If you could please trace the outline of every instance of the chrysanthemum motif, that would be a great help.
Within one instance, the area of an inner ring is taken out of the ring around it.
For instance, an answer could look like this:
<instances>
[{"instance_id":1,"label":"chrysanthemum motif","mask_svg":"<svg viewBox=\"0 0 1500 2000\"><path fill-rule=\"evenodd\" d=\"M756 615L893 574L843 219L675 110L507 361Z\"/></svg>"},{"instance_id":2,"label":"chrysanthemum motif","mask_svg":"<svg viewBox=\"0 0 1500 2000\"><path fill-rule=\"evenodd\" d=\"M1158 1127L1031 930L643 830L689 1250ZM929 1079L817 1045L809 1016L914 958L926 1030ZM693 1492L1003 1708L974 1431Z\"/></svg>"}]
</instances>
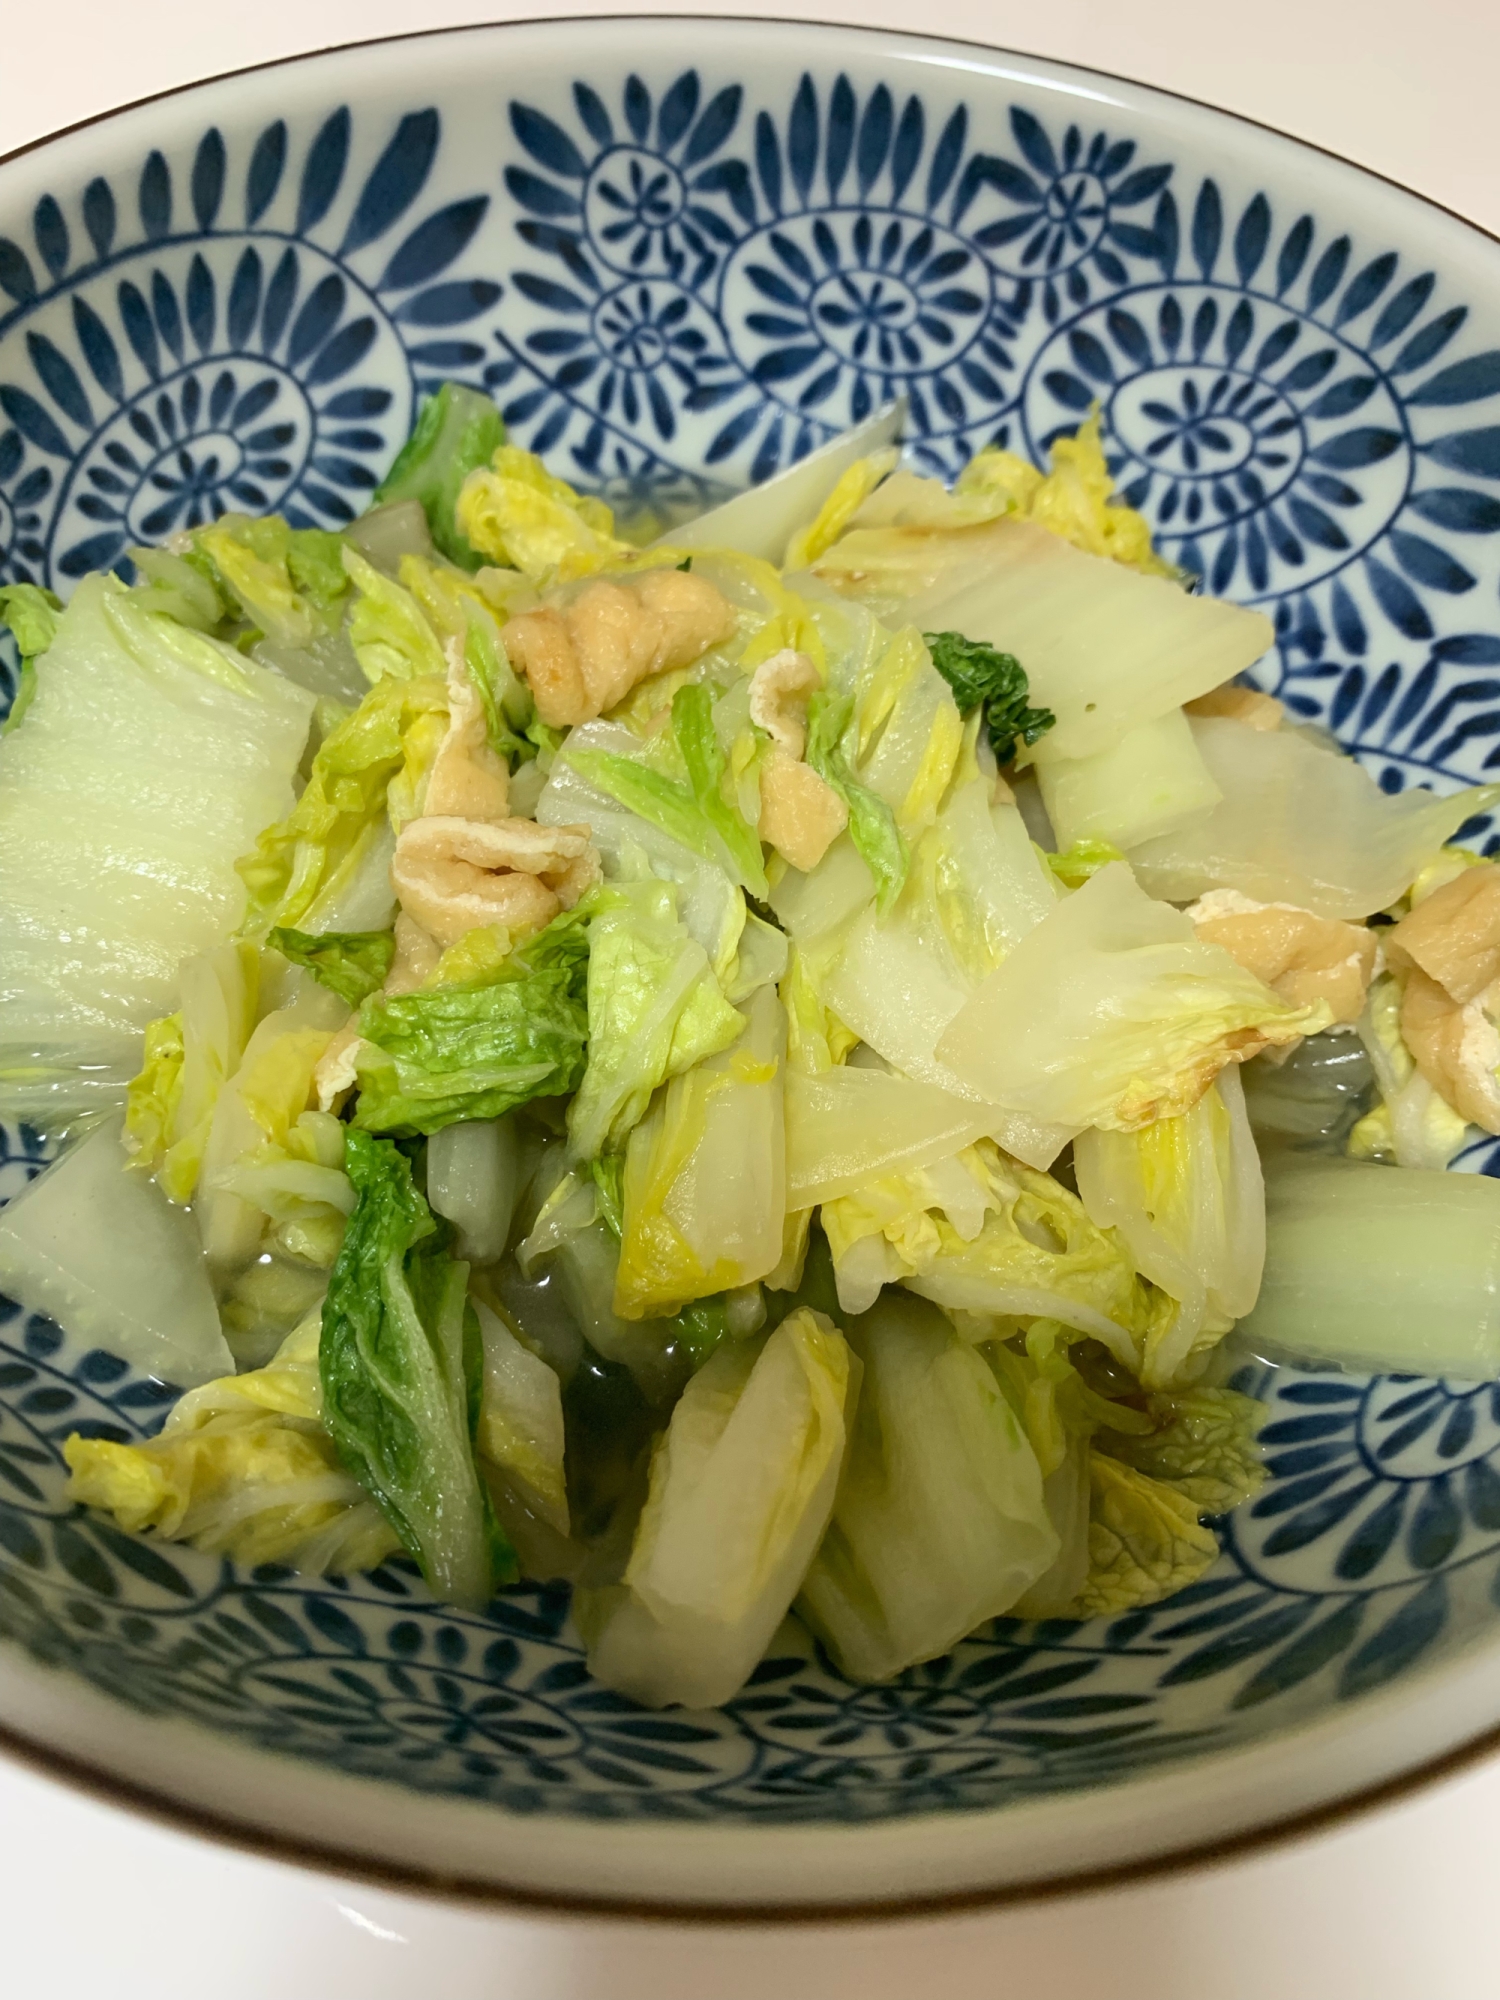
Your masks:
<instances>
[{"instance_id":1,"label":"chrysanthemum motif","mask_svg":"<svg viewBox=\"0 0 1500 2000\"><path fill-rule=\"evenodd\" d=\"M763 109L744 132L739 85L712 94L687 70L657 96L638 76L627 79L616 111L580 81L566 111L513 104L511 125L526 159L507 168L507 188L524 212L519 238L556 261L552 271L518 274L502 340L508 355L486 377L509 394L508 415L540 450L566 445L582 473L654 481L669 463L721 469L731 484L765 476L898 393L908 397L919 457L945 471L1005 427L1021 321L1037 306L1047 320L1127 279L1126 257L1153 254L1152 203L1171 174L1168 166L1135 167L1136 142L1070 126L1056 147L1034 116L1017 106L1010 116L1018 162L978 150L962 103L933 121L920 95L899 103L883 83L862 97L846 75L825 88L803 75L784 120ZM601 324L601 301L629 299L618 277L669 281L692 300L703 342L691 359L657 344L632 344L631 365L653 385L639 396L640 419L626 416L618 332ZM563 329L528 324L527 304L574 322Z\"/></svg>"},{"instance_id":2,"label":"chrysanthemum motif","mask_svg":"<svg viewBox=\"0 0 1500 2000\"><path fill-rule=\"evenodd\" d=\"M1162 282L1134 285L1067 318L1030 362L1023 404L1027 439L1038 450L1099 404L1125 498L1149 514L1167 551L1214 592L1264 604L1277 616L1283 693L1297 712L1342 726L1358 715L1359 741L1393 788L1430 766L1438 740L1446 768L1475 774L1500 726L1500 713L1467 709L1498 691L1453 689L1446 710L1428 699L1443 663L1490 664L1500 654L1461 603L1476 589L1475 540L1500 530L1500 503L1483 483L1500 477L1495 428L1453 429L1453 411L1500 395L1500 353L1457 353L1467 309L1439 300L1431 272L1405 272L1392 251L1359 264L1348 236L1322 237L1307 214L1279 225L1266 195L1256 194L1230 231L1215 182L1202 182L1183 245L1173 195L1163 193L1153 228ZM1375 671L1365 659L1394 645L1405 659Z\"/></svg>"},{"instance_id":3,"label":"chrysanthemum motif","mask_svg":"<svg viewBox=\"0 0 1500 2000\"><path fill-rule=\"evenodd\" d=\"M0 396L0 564L11 577L62 583L117 562L132 543L156 541L230 509L282 511L299 524L341 525L361 510L409 424L415 394L436 375L461 374L485 358L482 344L460 333L494 304L501 289L491 278L447 275L467 250L489 206L483 194L435 210L411 226L410 213L430 173L441 133L435 109L402 117L361 182L350 181L351 114L339 108L308 133L298 172L292 166L300 142L277 120L235 159L216 128L204 134L190 158L175 163L156 151L144 162L129 210L105 180L91 181L72 216L50 195L35 208L31 247L0 240L0 285L13 303L0 322L9 366Z\"/></svg>"},{"instance_id":4,"label":"chrysanthemum motif","mask_svg":"<svg viewBox=\"0 0 1500 2000\"><path fill-rule=\"evenodd\" d=\"M1492 1461L1500 1445L1500 1393L1492 1385L1452 1384L1391 1376L1373 1387L1337 1380L1288 1385L1274 1419L1263 1433L1275 1482L1245 1509L1235 1524L1235 1546L1247 1568L1264 1581L1298 1583L1329 1568L1339 1584L1404 1584L1444 1567L1457 1553L1467 1557L1500 1551L1500 1475Z\"/></svg>"},{"instance_id":5,"label":"chrysanthemum motif","mask_svg":"<svg viewBox=\"0 0 1500 2000\"><path fill-rule=\"evenodd\" d=\"M770 1657L731 1710L763 1745L765 1756L738 1789L761 1806L794 1817L822 1792L828 1809L850 1818L882 1818L916 1786L933 1806L969 1810L996 1796L1018 1799L1063 1785L1095 1782L1180 1755L1201 1739L1202 1731L1167 1728L1150 1684L1159 1647L1116 1648L1098 1642L1097 1628L1020 1626L1004 1620L947 1656L913 1668L883 1687L849 1687L808 1657Z\"/></svg>"},{"instance_id":6,"label":"chrysanthemum motif","mask_svg":"<svg viewBox=\"0 0 1500 2000\"><path fill-rule=\"evenodd\" d=\"M1008 119L1020 160L986 159L986 177L1012 211L984 226L976 235L993 266L1035 287L1045 320L1055 322L1063 310L1115 289L1127 281L1126 257L1152 256L1155 246L1153 211L1144 206L1159 197L1173 175L1170 164L1138 165L1135 141L1096 130L1086 141L1079 125L1070 125L1056 146L1042 123L1023 107L1014 106Z\"/></svg>"},{"instance_id":7,"label":"chrysanthemum motif","mask_svg":"<svg viewBox=\"0 0 1500 2000\"><path fill-rule=\"evenodd\" d=\"M899 394L907 396L917 437L936 440L998 418L1007 400L1015 324L982 242L1002 209L990 161L969 151L968 113L960 106L933 132L924 105L915 95L900 103L880 84L861 103L848 77L839 77L825 96L804 76L783 133L763 114L756 128L755 183L765 220L740 243L725 269L722 309L745 380L723 396L726 418L708 446L713 462L749 451L757 477Z\"/></svg>"},{"instance_id":8,"label":"chrysanthemum motif","mask_svg":"<svg viewBox=\"0 0 1500 2000\"><path fill-rule=\"evenodd\" d=\"M689 413L714 394L732 367L708 290L740 223L752 215L747 169L722 154L740 119L744 89L732 84L707 97L696 70L687 70L656 97L638 76L628 78L612 110L590 85L575 83L566 123L533 105L511 104L511 126L525 158L506 167L506 187L522 216L515 228L525 250L552 259L548 268L519 268L500 338L505 357L490 364L483 378L500 399L506 420L538 452L567 452L575 475L633 501L663 502L694 461Z\"/></svg>"}]
</instances>

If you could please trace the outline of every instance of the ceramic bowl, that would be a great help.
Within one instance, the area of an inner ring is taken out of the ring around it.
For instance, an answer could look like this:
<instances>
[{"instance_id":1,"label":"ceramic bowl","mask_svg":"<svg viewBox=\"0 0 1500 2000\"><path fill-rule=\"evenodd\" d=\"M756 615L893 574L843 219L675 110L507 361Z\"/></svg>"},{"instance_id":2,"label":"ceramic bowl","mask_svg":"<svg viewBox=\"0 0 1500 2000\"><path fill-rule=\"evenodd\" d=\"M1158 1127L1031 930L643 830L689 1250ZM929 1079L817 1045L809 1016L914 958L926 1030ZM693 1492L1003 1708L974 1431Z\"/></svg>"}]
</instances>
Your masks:
<instances>
[{"instance_id":1,"label":"ceramic bowl","mask_svg":"<svg viewBox=\"0 0 1500 2000\"><path fill-rule=\"evenodd\" d=\"M362 509L430 383L455 375L492 391L513 434L582 486L679 507L767 476L898 391L908 396L919 464L945 474L993 439L1033 456L1100 402L1123 490L1181 564L1274 616L1279 645L1261 673L1296 715L1332 728L1388 789L1478 780L1500 757L1500 248L1448 214L1307 146L1181 100L1089 73L945 42L780 23L608 19L444 33L299 60L192 88L97 121L0 164L0 575L56 585L231 506L336 528ZM843 1683L792 1630L722 1714L648 1713L590 1683L561 1588L517 1588L477 1617L433 1605L410 1567L315 1584L128 1537L65 1503L60 1440L78 1425L126 1438L158 1424L172 1392L8 1306L0 1331L0 1705L12 1743L213 1828L354 1868L499 1892L641 1905L799 1909L997 1892L1188 1853L1320 1810L1431 1763L1500 1723L1500 1387L1264 1372L1271 1484L1222 1527L1223 1559L1167 1604L1084 1626L1003 1621L886 1688ZM0 1192L14 1192L45 1156L32 1134L5 1132Z\"/></svg>"}]
</instances>

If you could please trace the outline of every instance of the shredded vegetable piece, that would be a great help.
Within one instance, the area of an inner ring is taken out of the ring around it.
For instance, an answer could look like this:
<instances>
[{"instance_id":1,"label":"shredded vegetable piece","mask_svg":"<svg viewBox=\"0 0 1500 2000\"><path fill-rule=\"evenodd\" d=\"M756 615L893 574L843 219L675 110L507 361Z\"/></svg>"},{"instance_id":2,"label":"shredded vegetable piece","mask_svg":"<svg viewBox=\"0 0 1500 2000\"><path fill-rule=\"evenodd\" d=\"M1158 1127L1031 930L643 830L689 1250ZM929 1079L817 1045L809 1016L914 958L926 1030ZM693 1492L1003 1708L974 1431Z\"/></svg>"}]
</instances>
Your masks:
<instances>
[{"instance_id":1,"label":"shredded vegetable piece","mask_svg":"<svg viewBox=\"0 0 1500 2000\"><path fill-rule=\"evenodd\" d=\"M1500 1120L1500 864L1445 842L1500 792L1389 792L1242 678L1274 639L1267 617L1185 585L1114 485L1098 412L1037 466L990 446L947 484L902 467L895 405L645 550L624 540L609 506L515 443L483 391L450 381L428 396L370 511L338 532L233 513L130 555L137 581L83 576L67 607L29 583L0 589L24 670L0 749L0 1111L102 1115L0 1215L0 1284L82 1342L188 1387L153 1437L68 1437L69 1496L116 1524L237 1560L347 1573L405 1551L441 1602L476 1612L514 1581L569 1582L601 1699L702 1707L737 1697L792 1611L846 1678L882 1683L948 1651L990 1620L1119 1619L1194 1585L1218 1556L1217 1520L1264 1485L1259 1403L1229 1388L1232 1329L1278 1359L1500 1377L1500 1188L1434 1172Z\"/></svg>"}]
</instances>

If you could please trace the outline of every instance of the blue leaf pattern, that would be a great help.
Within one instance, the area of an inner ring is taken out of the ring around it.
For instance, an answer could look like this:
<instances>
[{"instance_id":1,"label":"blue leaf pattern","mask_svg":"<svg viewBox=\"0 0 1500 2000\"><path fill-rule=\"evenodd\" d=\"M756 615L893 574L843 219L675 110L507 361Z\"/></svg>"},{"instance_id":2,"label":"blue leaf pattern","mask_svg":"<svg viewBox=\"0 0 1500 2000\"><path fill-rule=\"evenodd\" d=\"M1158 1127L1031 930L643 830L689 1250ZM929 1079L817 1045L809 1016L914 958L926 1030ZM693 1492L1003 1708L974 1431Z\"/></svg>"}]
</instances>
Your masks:
<instances>
[{"instance_id":1,"label":"blue leaf pattern","mask_svg":"<svg viewBox=\"0 0 1500 2000\"><path fill-rule=\"evenodd\" d=\"M225 122L4 218L0 249L0 575L57 584L233 506L337 526L362 508L434 379L452 372L494 393L516 438L617 503L679 512L791 462L898 392L908 397L916 464L945 475L991 440L1036 457L1098 402L1117 479L1176 562L1273 617L1278 641L1257 675L1299 715L1333 728L1385 787L1469 781L1500 766L1500 637L1491 626L1500 536L1500 358L1445 275L1229 173L1160 158L1160 136L1119 109L1066 122L1051 95L995 108L930 74L916 88L829 68L787 73L774 100L704 66L642 62L636 73L570 79L545 99L497 103L492 172L468 184L448 173L441 110L422 104L370 117L335 102L238 132ZM588 1682L561 1588L522 1587L474 1618L432 1607L409 1564L321 1584L127 1536L62 1501L61 1438L149 1434L172 1393L0 1304L0 1632L150 1713L177 1713L333 1766L538 1813L791 1821L977 1808L1149 1770L1379 1688L1463 1638L1461 1578L1500 1605L1500 1394L1486 1386L1254 1373L1243 1382L1269 1398L1267 1489L1223 1523L1221 1565L1178 1599L1099 1624L1005 1621L887 1688L849 1688L806 1641L767 1661L723 1716L651 1716ZM44 1155L34 1136L0 1131L0 1194L13 1193ZM1489 1141L1458 1165L1500 1169ZM1487 817L1462 836L1500 849Z\"/></svg>"}]
</instances>

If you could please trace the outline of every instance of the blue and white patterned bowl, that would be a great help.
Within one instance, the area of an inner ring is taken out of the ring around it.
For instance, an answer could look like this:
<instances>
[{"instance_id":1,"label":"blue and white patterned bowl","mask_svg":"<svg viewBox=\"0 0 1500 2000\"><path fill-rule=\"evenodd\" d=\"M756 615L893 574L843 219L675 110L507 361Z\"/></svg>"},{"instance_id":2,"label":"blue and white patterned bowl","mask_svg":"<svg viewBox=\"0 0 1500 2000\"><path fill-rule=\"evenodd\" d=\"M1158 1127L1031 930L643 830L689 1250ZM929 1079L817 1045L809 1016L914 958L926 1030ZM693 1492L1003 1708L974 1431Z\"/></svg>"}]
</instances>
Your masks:
<instances>
[{"instance_id":1,"label":"blue and white patterned bowl","mask_svg":"<svg viewBox=\"0 0 1500 2000\"><path fill-rule=\"evenodd\" d=\"M993 438L1034 456L1100 400L1125 491L1183 565L1274 615L1280 644L1265 673L1295 712L1333 727L1387 787L1477 780L1500 760L1500 247L1432 206L1289 140L1142 87L948 43L783 24L610 20L458 32L311 58L202 86L96 122L0 165L0 575L57 585L231 505L336 527L361 510L430 383L456 375L492 390L513 433L578 483L679 507L768 475L899 390L909 397L920 462L945 473ZM1084 1627L1005 1622L885 1689L847 1686L791 1634L722 1715L649 1714L589 1683L560 1589L521 1588L479 1618L435 1608L408 1567L315 1586L126 1537L63 1502L60 1439L79 1424L124 1438L159 1423L170 1392L11 1307L0 1308L0 1711L11 1743L222 1830L361 1867L495 1891L641 1903L779 1906L935 1899L1152 1861L1316 1811L1425 1765L1500 1724L1500 1388L1265 1372L1272 1484L1228 1523L1219 1567L1167 1605ZM43 1157L30 1135L4 1133L0 1194L15 1192Z\"/></svg>"}]
</instances>

